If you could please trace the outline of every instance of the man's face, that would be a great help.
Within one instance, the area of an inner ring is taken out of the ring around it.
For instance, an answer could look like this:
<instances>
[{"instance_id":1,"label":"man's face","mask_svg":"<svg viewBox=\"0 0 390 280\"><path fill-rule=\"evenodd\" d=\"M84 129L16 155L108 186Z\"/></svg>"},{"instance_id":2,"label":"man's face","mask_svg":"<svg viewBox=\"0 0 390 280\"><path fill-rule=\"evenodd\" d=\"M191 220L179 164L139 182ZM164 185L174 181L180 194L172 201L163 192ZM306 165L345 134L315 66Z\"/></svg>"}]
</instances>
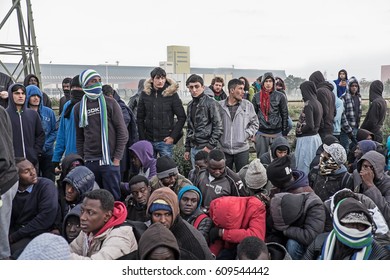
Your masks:
<instances>
[{"instance_id":1,"label":"man's face","mask_svg":"<svg viewBox=\"0 0 390 280\"><path fill-rule=\"evenodd\" d=\"M203 169L207 168L208 164L207 166L207 161L202 159L203 160L196 160L195 162L195 166L199 168L199 169Z\"/></svg>"},{"instance_id":2,"label":"man's face","mask_svg":"<svg viewBox=\"0 0 390 280\"><path fill-rule=\"evenodd\" d=\"M289 153L288 152L287 150L279 150L277 148L275 153L277 158L280 158L285 156Z\"/></svg>"},{"instance_id":3,"label":"man's face","mask_svg":"<svg viewBox=\"0 0 390 280\"><path fill-rule=\"evenodd\" d=\"M141 168L142 164L138 157L137 156L134 152L131 152L131 161L134 167L138 169Z\"/></svg>"},{"instance_id":4,"label":"man's face","mask_svg":"<svg viewBox=\"0 0 390 280\"><path fill-rule=\"evenodd\" d=\"M70 83L64 83L63 82L62 87L65 92L66 90L70 91Z\"/></svg>"},{"instance_id":5,"label":"man's face","mask_svg":"<svg viewBox=\"0 0 390 280\"><path fill-rule=\"evenodd\" d=\"M97 83L101 82L101 77L97 76L93 77L88 81L88 83L86 85L86 87L93 85Z\"/></svg>"},{"instance_id":6,"label":"man's face","mask_svg":"<svg viewBox=\"0 0 390 280\"><path fill-rule=\"evenodd\" d=\"M216 93L221 93L223 85L221 82L215 82L213 86L213 91Z\"/></svg>"},{"instance_id":7,"label":"man's face","mask_svg":"<svg viewBox=\"0 0 390 280\"><path fill-rule=\"evenodd\" d=\"M65 200L70 203L75 202L76 202L78 196L78 192L77 191L71 184L67 183L66 182L65 189Z\"/></svg>"},{"instance_id":8,"label":"man's face","mask_svg":"<svg viewBox=\"0 0 390 280\"><path fill-rule=\"evenodd\" d=\"M346 79L346 73L344 72L340 72L339 77L341 79Z\"/></svg>"},{"instance_id":9,"label":"man's face","mask_svg":"<svg viewBox=\"0 0 390 280\"><path fill-rule=\"evenodd\" d=\"M133 198L138 204L142 205L146 205L150 195L150 187L145 184L144 182L139 182L135 184L130 186L131 192L131 193L133 196Z\"/></svg>"},{"instance_id":10,"label":"man's face","mask_svg":"<svg viewBox=\"0 0 390 280\"><path fill-rule=\"evenodd\" d=\"M39 106L40 101L40 97L38 95L34 95L32 96L31 96L29 100L29 104L33 106Z\"/></svg>"},{"instance_id":11,"label":"man's face","mask_svg":"<svg viewBox=\"0 0 390 280\"><path fill-rule=\"evenodd\" d=\"M164 246L159 246L150 252L147 258L147 260L175 260L175 255L172 249Z\"/></svg>"},{"instance_id":12,"label":"man's face","mask_svg":"<svg viewBox=\"0 0 390 280\"><path fill-rule=\"evenodd\" d=\"M188 88L190 92L193 97L196 97L203 93L204 89L204 86L203 86L198 82L194 83L189 83L187 87Z\"/></svg>"},{"instance_id":13,"label":"man's face","mask_svg":"<svg viewBox=\"0 0 390 280\"><path fill-rule=\"evenodd\" d=\"M180 211L185 215L190 215L197 209L198 203L198 196L195 192L191 191L186 191L188 192L185 192L179 202Z\"/></svg>"},{"instance_id":14,"label":"man's face","mask_svg":"<svg viewBox=\"0 0 390 280\"><path fill-rule=\"evenodd\" d=\"M273 86L273 80L271 78L267 78L264 82L264 88L268 91L272 90Z\"/></svg>"},{"instance_id":15,"label":"man's face","mask_svg":"<svg viewBox=\"0 0 390 280\"><path fill-rule=\"evenodd\" d=\"M156 223L158 222L162 224L167 228L169 229L172 226L173 216L171 212L164 210L157 210L152 213L152 223Z\"/></svg>"},{"instance_id":16,"label":"man's face","mask_svg":"<svg viewBox=\"0 0 390 280\"><path fill-rule=\"evenodd\" d=\"M242 100L244 96L244 85L237 85L235 88L230 91L230 95L234 100L238 102L242 101Z\"/></svg>"},{"instance_id":17,"label":"man's face","mask_svg":"<svg viewBox=\"0 0 390 280\"><path fill-rule=\"evenodd\" d=\"M369 161L365 160L364 159L361 166L361 170L364 171L370 171L374 172L374 169L372 165Z\"/></svg>"},{"instance_id":18,"label":"man's face","mask_svg":"<svg viewBox=\"0 0 390 280\"><path fill-rule=\"evenodd\" d=\"M27 186L31 185L36 184L38 180L35 167L33 165L30 161L26 160L24 160L17 165L19 170L19 185L23 186Z\"/></svg>"},{"instance_id":19,"label":"man's face","mask_svg":"<svg viewBox=\"0 0 390 280\"><path fill-rule=\"evenodd\" d=\"M101 208L101 204L100 200L94 199L84 198L84 199L81 205L80 226L82 231L86 233L91 233L96 234L105 224L109 220L112 215L112 211L105 211Z\"/></svg>"},{"instance_id":20,"label":"man's face","mask_svg":"<svg viewBox=\"0 0 390 280\"><path fill-rule=\"evenodd\" d=\"M213 159L212 158L209 162L208 166L208 170L211 176L215 177L213 178L218 178L222 176L224 174L226 163L225 165L225 160L223 159L219 161L217 161Z\"/></svg>"},{"instance_id":21,"label":"man's face","mask_svg":"<svg viewBox=\"0 0 390 280\"><path fill-rule=\"evenodd\" d=\"M20 106L24 105L26 99L26 95L23 89L19 88L17 91L13 92L13 98L14 102L16 105L20 105Z\"/></svg>"},{"instance_id":22,"label":"man's face","mask_svg":"<svg viewBox=\"0 0 390 280\"><path fill-rule=\"evenodd\" d=\"M159 76L155 76L153 79L153 85L154 89L159 90L157 89L162 89L164 86L166 82L166 77Z\"/></svg>"},{"instance_id":23,"label":"man's face","mask_svg":"<svg viewBox=\"0 0 390 280\"><path fill-rule=\"evenodd\" d=\"M359 143L356 147L355 152L354 150L354 155L356 159L360 159L363 155L362 151L359 146Z\"/></svg>"},{"instance_id":24,"label":"man's face","mask_svg":"<svg viewBox=\"0 0 390 280\"><path fill-rule=\"evenodd\" d=\"M173 188L178 178L178 174L177 173L175 174L171 174L167 177L160 179L161 183L166 187Z\"/></svg>"},{"instance_id":25,"label":"man's face","mask_svg":"<svg viewBox=\"0 0 390 280\"><path fill-rule=\"evenodd\" d=\"M36 77L30 77L29 82L28 81L29 85L34 85L38 86L38 81Z\"/></svg>"},{"instance_id":26,"label":"man's face","mask_svg":"<svg viewBox=\"0 0 390 280\"><path fill-rule=\"evenodd\" d=\"M68 238L69 243L73 241L79 234L81 231L80 223L80 219L78 217L74 216L70 216L67 220L67 224L65 226L65 231Z\"/></svg>"},{"instance_id":27,"label":"man's face","mask_svg":"<svg viewBox=\"0 0 390 280\"><path fill-rule=\"evenodd\" d=\"M356 94L358 90L358 85L355 83L353 83L350 87L349 89L351 94Z\"/></svg>"}]
</instances>

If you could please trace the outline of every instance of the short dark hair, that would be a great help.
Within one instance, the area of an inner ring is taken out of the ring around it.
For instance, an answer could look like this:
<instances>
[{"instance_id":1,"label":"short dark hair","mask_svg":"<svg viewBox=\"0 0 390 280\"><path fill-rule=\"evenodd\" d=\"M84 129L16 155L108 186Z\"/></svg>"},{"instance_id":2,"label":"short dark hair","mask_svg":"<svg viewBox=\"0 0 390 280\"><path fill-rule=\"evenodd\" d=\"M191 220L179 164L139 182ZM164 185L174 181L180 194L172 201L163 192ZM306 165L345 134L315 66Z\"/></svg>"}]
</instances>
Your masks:
<instances>
[{"instance_id":1,"label":"short dark hair","mask_svg":"<svg viewBox=\"0 0 390 280\"><path fill-rule=\"evenodd\" d=\"M186 81L186 86L187 86L191 83L195 83L199 82L202 86L204 85L204 81L202 77L198 75L194 74L193 74L189 76Z\"/></svg>"},{"instance_id":2,"label":"short dark hair","mask_svg":"<svg viewBox=\"0 0 390 280\"><path fill-rule=\"evenodd\" d=\"M217 82L223 83L222 84L223 87L224 85L224 79L221 77L214 77L211 82L211 85L213 85Z\"/></svg>"},{"instance_id":3,"label":"short dark hair","mask_svg":"<svg viewBox=\"0 0 390 280\"><path fill-rule=\"evenodd\" d=\"M62 84L70 84L72 80L72 78L68 77L67 77L63 79Z\"/></svg>"},{"instance_id":4,"label":"short dark hair","mask_svg":"<svg viewBox=\"0 0 390 280\"><path fill-rule=\"evenodd\" d=\"M264 241L257 237L253 236L249 236L245 238L238 244L237 249L237 255L238 259L242 259L244 256L250 260L254 260L258 258L262 253L266 253L268 256L268 250L267 246Z\"/></svg>"},{"instance_id":5,"label":"short dark hair","mask_svg":"<svg viewBox=\"0 0 390 280\"><path fill-rule=\"evenodd\" d=\"M111 85L105 84L107 85L103 85L102 87L102 91L104 95L112 95L110 96L114 95L114 90Z\"/></svg>"},{"instance_id":6,"label":"short dark hair","mask_svg":"<svg viewBox=\"0 0 390 280\"><path fill-rule=\"evenodd\" d=\"M245 83L242 81L238 79L233 79L229 81L228 84L228 89L230 93L230 90L234 90L238 85L244 85L245 87Z\"/></svg>"},{"instance_id":7,"label":"short dark hair","mask_svg":"<svg viewBox=\"0 0 390 280\"><path fill-rule=\"evenodd\" d=\"M152 79L154 79L155 77L159 78L157 77L164 77L165 79L166 75L166 71L163 68L159 67L157 67L153 69L150 74Z\"/></svg>"},{"instance_id":8,"label":"short dark hair","mask_svg":"<svg viewBox=\"0 0 390 280\"><path fill-rule=\"evenodd\" d=\"M21 84L15 84L11 87L11 91L12 93L17 91L17 90L21 89L25 92L23 93L26 93L26 89L25 86L24 86Z\"/></svg>"},{"instance_id":9,"label":"short dark hair","mask_svg":"<svg viewBox=\"0 0 390 280\"><path fill-rule=\"evenodd\" d=\"M28 159L25 159L27 158L22 157L15 157L15 163L16 165Z\"/></svg>"},{"instance_id":10,"label":"short dark hair","mask_svg":"<svg viewBox=\"0 0 390 280\"><path fill-rule=\"evenodd\" d=\"M210 151L208 157L208 161L214 160L217 161L226 160L226 158L224 152L218 149L215 149Z\"/></svg>"},{"instance_id":11,"label":"short dark hair","mask_svg":"<svg viewBox=\"0 0 390 280\"><path fill-rule=\"evenodd\" d=\"M144 176L140 175L136 175L130 179L129 184L130 190L131 188L131 186L141 182L145 183L146 186L149 186L149 180Z\"/></svg>"},{"instance_id":12,"label":"short dark hair","mask_svg":"<svg viewBox=\"0 0 390 280\"><path fill-rule=\"evenodd\" d=\"M203 150L198 151L195 155L194 160L196 161L200 160L204 160L207 161L208 159L208 157L209 153Z\"/></svg>"},{"instance_id":13,"label":"short dark hair","mask_svg":"<svg viewBox=\"0 0 390 280\"><path fill-rule=\"evenodd\" d=\"M107 211L113 210L114 208L114 204L115 200L113 196L108 190L102 189L95 189L97 190L93 190L86 193L85 194L84 198L86 198L94 200L98 200L101 202L101 206L102 210Z\"/></svg>"}]
</instances>

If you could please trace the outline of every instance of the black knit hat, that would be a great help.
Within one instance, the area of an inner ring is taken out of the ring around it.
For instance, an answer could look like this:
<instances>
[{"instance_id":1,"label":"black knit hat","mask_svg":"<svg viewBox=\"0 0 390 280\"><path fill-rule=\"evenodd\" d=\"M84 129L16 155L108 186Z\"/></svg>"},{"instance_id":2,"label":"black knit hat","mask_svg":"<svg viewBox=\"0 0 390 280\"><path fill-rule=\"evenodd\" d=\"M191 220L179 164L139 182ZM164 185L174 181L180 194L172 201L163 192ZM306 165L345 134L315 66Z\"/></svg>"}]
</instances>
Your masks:
<instances>
[{"instance_id":1,"label":"black knit hat","mask_svg":"<svg viewBox=\"0 0 390 280\"><path fill-rule=\"evenodd\" d=\"M178 174L178 170L176 162L171 158L168 156L162 156L157 159L156 164L157 177L160 179L161 179L174 175Z\"/></svg>"},{"instance_id":2,"label":"black knit hat","mask_svg":"<svg viewBox=\"0 0 390 280\"><path fill-rule=\"evenodd\" d=\"M293 177L292 175L291 164L291 158L287 155L280 158L278 158L273 161L268 165L267 170L267 176L269 181L276 187L281 189L285 189L291 181Z\"/></svg>"},{"instance_id":3,"label":"black knit hat","mask_svg":"<svg viewBox=\"0 0 390 280\"><path fill-rule=\"evenodd\" d=\"M79 79L79 75L75 75L77 76L73 77L73 79L72 79L70 87L72 88L75 87L80 87L81 89L81 85Z\"/></svg>"}]
</instances>

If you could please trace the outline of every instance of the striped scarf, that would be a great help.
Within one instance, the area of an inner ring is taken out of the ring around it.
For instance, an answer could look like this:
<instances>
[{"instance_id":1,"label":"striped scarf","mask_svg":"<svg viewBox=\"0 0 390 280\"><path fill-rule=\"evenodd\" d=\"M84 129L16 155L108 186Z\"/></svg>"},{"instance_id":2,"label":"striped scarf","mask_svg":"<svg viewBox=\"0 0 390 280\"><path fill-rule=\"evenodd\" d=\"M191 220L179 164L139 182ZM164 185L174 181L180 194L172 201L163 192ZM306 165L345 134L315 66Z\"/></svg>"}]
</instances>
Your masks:
<instances>
[{"instance_id":1,"label":"striped scarf","mask_svg":"<svg viewBox=\"0 0 390 280\"><path fill-rule=\"evenodd\" d=\"M107 107L105 98L102 92L102 86L101 81L88 86L88 82L93 78L97 76L100 77L100 76L95 70L91 69L87 69L81 73L79 77L82 88L85 93L80 103L80 116L79 127L85 128L84 127L88 126L88 118L87 103L87 99L98 100L99 106L101 125L101 136L102 154L103 156L102 161L102 165L110 165L112 164L108 142L108 128Z\"/></svg>"},{"instance_id":2,"label":"striped scarf","mask_svg":"<svg viewBox=\"0 0 390 280\"><path fill-rule=\"evenodd\" d=\"M342 199L338 204L333 214L333 225L334 229L330 233L326 239L323 247L322 252L321 259L326 260L331 260L333 256L335 245L337 241L351 248L356 249L361 249L353 254L351 258L353 260L367 260L371 254L373 238L372 233L372 227L368 227L365 231L359 231L358 229L350 228L343 226L340 222L338 216L338 212L340 205L345 199Z\"/></svg>"}]
</instances>

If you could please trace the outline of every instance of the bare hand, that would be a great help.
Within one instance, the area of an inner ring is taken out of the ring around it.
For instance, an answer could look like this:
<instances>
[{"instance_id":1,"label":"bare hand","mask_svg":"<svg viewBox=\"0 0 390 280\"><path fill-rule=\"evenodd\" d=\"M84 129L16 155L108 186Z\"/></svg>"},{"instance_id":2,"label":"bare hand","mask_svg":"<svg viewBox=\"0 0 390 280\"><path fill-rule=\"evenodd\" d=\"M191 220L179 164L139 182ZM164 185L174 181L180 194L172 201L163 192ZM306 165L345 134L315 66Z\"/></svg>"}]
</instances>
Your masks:
<instances>
[{"instance_id":1,"label":"bare hand","mask_svg":"<svg viewBox=\"0 0 390 280\"><path fill-rule=\"evenodd\" d=\"M0 93L0 97L3 99L7 99L8 97L8 92L6 91L1 91Z\"/></svg>"},{"instance_id":2,"label":"bare hand","mask_svg":"<svg viewBox=\"0 0 390 280\"><path fill-rule=\"evenodd\" d=\"M114 166L119 166L120 164L120 160L114 158L113 163Z\"/></svg>"},{"instance_id":3,"label":"bare hand","mask_svg":"<svg viewBox=\"0 0 390 280\"><path fill-rule=\"evenodd\" d=\"M206 151L208 153L211 151L207 146L203 148L203 151Z\"/></svg>"},{"instance_id":4,"label":"bare hand","mask_svg":"<svg viewBox=\"0 0 390 280\"><path fill-rule=\"evenodd\" d=\"M164 138L164 142L167 144L173 144L174 140L172 137L168 136L169 137Z\"/></svg>"},{"instance_id":5,"label":"bare hand","mask_svg":"<svg viewBox=\"0 0 390 280\"><path fill-rule=\"evenodd\" d=\"M363 169L360 171L360 175L364 186L368 189L375 186L374 182L373 181L375 176L373 170L369 169Z\"/></svg>"}]
</instances>

